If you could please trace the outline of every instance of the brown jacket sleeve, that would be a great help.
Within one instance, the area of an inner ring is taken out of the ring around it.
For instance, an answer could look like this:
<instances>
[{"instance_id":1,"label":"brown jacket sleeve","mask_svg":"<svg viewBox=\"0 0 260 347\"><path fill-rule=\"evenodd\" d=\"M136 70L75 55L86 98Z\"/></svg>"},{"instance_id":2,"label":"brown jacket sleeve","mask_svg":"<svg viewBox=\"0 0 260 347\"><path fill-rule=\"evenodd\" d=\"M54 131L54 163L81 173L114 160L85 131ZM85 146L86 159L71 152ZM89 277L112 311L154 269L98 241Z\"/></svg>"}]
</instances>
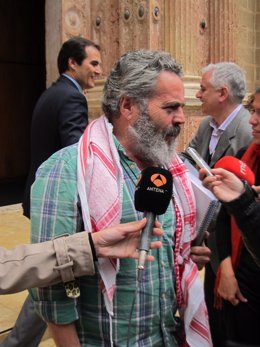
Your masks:
<instances>
[{"instance_id":1,"label":"brown jacket sleeve","mask_svg":"<svg viewBox=\"0 0 260 347\"><path fill-rule=\"evenodd\" d=\"M46 242L36 244L20 245L10 250L0 247L0 294L5 294L14 293L32 287L42 287L61 282L65 282L74 280L74 276L79 277L85 275L93 275L95 271L93 261L92 254L87 232L80 232L66 237L62 237Z\"/></svg>"}]
</instances>

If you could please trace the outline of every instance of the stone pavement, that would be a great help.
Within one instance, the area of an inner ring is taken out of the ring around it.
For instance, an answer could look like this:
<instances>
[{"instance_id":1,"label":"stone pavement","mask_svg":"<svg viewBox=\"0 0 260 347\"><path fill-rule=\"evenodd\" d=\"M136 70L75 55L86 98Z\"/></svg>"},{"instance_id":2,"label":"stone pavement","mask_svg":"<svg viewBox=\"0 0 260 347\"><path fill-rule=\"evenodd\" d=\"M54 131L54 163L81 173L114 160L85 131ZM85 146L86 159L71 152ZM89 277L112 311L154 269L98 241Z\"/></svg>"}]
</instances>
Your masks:
<instances>
[{"instance_id":1,"label":"stone pavement","mask_svg":"<svg viewBox=\"0 0 260 347\"><path fill-rule=\"evenodd\" d=\"M0 207L0 245L9 249L19 244L29 242L30 222L27 218L22 215L22 209L20 203L15 205L5 206ZM24 301L27 295L27 290L16 294L4 295L0 296L0 344L14 324ZM39 347L55 347L54 341L50 337L48 331L43 338L42 342L40 343Z\"/></svg>"}]
</instances>

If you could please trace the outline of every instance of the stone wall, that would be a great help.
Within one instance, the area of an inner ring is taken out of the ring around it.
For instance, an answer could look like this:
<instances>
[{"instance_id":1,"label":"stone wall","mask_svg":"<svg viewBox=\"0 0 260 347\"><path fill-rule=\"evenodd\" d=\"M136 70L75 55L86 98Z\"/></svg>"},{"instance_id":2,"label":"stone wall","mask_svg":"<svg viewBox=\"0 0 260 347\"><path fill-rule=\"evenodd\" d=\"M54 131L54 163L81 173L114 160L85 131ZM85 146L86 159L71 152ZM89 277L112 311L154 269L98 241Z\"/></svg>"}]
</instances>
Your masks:
<instances>
[{"instance_id":1,"label":"stone wall","mask_svg":"<svg viewBox=\"0 0 260 347\"><path fill-rule=\"evenodd\" d=\"M257 2L259 5L259 1L251 0L240 0L239 3L238 29L236 38L237 42L237 51L238 49L237 57L237 61L243 68L246 72L247 82L247 89L249 93L253 92L257 83L256 75L257 71L257 61L260 63L260 55L257 60L256 45L257 33L256 34L257 16L258 16L256 11L257 7Z\"/></svg>"},{"instance_id":2,"label":"stone wall","mask_svg":"<svg viewBox=\"0 0 260 347\"><path fill-rule=\"evenodd\" d=\"M201 68L211 62L228 61L238 62L246 72L248 90L250 94L260 82L260 1L256 0L105 0L55 0L46 0L46 41L47 63L47 86L57 77L56 64L56 59L59 48L63 41L74 35L86 36L100 44L103 64L103 75L97 83L95 88L88 91L87 95L90 112L90 120L101 114L100 102L104 81L114 62L120 55L127 51L140 48L157 49L169 51L183 67L185 74L184 78L186 102L186 122L177 149L182 150L193 135L197 128L201 119L200 104L195 95L199 87Z\"/></svg>"}]
</instances>

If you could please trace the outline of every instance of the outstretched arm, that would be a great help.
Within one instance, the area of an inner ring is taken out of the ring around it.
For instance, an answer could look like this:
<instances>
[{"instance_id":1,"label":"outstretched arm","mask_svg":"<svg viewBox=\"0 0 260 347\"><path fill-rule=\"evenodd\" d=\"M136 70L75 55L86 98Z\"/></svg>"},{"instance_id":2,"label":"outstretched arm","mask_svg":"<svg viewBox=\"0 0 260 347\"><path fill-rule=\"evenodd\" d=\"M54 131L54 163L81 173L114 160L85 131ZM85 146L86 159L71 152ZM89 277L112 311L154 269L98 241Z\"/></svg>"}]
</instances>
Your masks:
<instances>
[{"instance_id":1,"label":"outstretched arm","mask_svg":"<svg viewBox=\"0 0 260 347\"><path fill-rule=\"evenodd\" d=\"M124 224L118 224L98 232L92 233L92 238L95 245L96 252L98 257L125 258L138 258L138 251L137 251L140 241L140 234L146 223L146 218L144 218L140 221L131 222ZM161 236L163 232L158 221L156 221L155 227L153 231L154 235ZM151 243L151 248L158 248L162 245L160 241L155 241ZM147 260L152 260L154 259L151 255L147 255Z\"/></svg>"},{"instance_id":2,"label":"outstretched arm","mask_svg":"<svg viewBox=\"0 0 260 347\"><path fill-rule=\"evenodd\" d=\"M62 237L42 243L25 245L19 245L10 251L0 247L0 294L14 293L32 287L39 287L56 284L62 281L61 271L72 270L72 274L76 277L94 274L93 257L89 241L89 236L87 232L81 232L66 237ZM129 223L116 225L92 234L93 243L98 257L133 258L137 258L138 254L137 250L140 240L140 232L146 222L145 217L143 220ZM160 236L163 232L159 227L158 221L154 230L154 235ZM161 246L161 241L156 241L151 243L151 248L157 248ZM62 267L57 266L57 259L66 259ZM149 255L146 260L153 260L153 257Z\"/></svg>"},{"instance_id":3,"label":"outstretched arm","mask_svg":"<svg viewBox=\"0 0 260 347\"><path fill-rule=\"evenodd\" d=\"M222 202L230 202L230 201L238 198L244 190L244 186L242 181L236 176L232 173L224 169L212 169L211 171L214 176L205 176L206 173L204 169L199 170L200 178L203 179L203 183L208 189L212 191L215 196Z\"/></svg>"},{"instance_id":4,"label":"outstretched arm","mask_svg":"<svg viewBox=\"0 0 260 347\"><path fill-rule=\"evenodd\" d=\"M212 177L205 177L203 180L203 184L213 192L218 199L222 201L228 213L234 217L243 237L244 242L247 248L258 265L260 266L260 208L259 199L260 187L253 187L254 189L241 181L233 174L223 169L212 169L212 173L216 176ZM201 168L200 173L202 179L205 173Z\"/></svg>"}]
</instances>

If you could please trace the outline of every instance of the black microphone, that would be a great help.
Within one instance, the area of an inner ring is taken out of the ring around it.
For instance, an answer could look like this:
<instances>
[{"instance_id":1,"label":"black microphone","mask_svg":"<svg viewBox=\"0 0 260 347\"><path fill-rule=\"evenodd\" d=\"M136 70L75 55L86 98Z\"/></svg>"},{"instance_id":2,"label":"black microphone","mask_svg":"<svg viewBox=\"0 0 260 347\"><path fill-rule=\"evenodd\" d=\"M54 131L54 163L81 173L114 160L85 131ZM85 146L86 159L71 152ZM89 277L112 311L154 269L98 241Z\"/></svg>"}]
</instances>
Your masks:
<instances>
[{"instance_id":1,"label":"black microphone","mask_svg":"<svg viewBox=\"0 0 260 347\"><path fill-rule=\"evenodd\" d=\"M144 217L147 217L147 222L142 232L139 249L138 272L138 281L141 281L142 275L146 259L146 256L150 248L152 233L156 216L165 213L171 199L172 195L173 182L171 173L167 170L160 167L147 167L142 171L136 186L135 195L135 207L137 211L144 212Z\"/></svg>"}]
</instances>

